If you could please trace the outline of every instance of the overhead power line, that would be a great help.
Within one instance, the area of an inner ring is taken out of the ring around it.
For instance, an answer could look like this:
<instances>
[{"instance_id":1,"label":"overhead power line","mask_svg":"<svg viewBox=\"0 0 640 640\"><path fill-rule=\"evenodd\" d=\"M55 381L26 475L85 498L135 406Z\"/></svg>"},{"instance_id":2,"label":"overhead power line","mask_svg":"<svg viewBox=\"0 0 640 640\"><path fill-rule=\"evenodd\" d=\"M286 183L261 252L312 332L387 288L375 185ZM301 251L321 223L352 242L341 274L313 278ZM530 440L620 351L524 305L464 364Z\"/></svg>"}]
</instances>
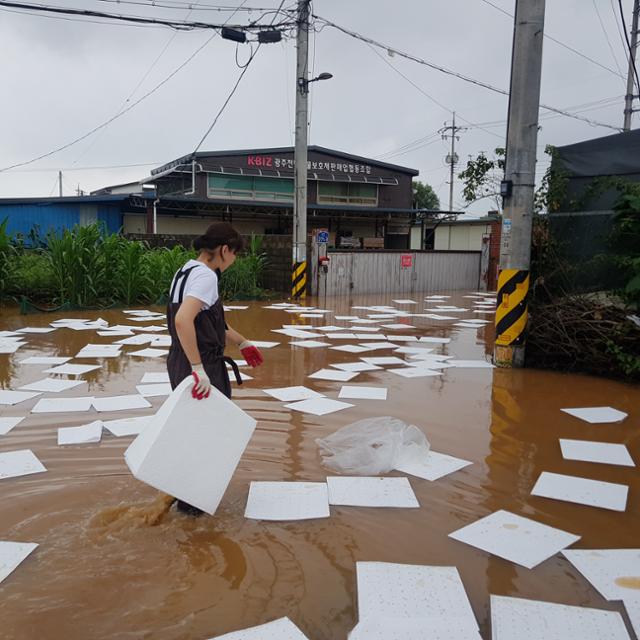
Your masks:
<instances>
[{"instance_id":1,"label":"overhead power line","mask_svg":"<svg viewBox=\"0 0 640 640\"><path fill-rule=\"evenodd\" d=\"M90 18L96 18L121 21L139 25L148 25L163 26L178 30L189 31L199 29L212 30L220 30L224 26L244 30L263 30L265 25L254 23L242 25L231 25L219 24L197 21L185 21L110 13L106 12L38 4L31 4L0 0L0 7L6 7L33 12L40 12ZM295 26L295 21L290 20L271 25L270 28L291 28Z\"/></svg>"},{"instance_id":2,"label":"overhead power line","mask_svg":"<svg viewBox=\"0 0 640 640\"><path fill-rule=\"evenodd\" d=\"M235 13L239 11L250 12L273 12L273 7L240 7L228 5L215 5L199 2L180 2L176 0L96 0L100 2L121 5L128 5L141 6L153 8L172 9L183 11L187 10L192 11L206 11L229 12Z\"/></svg>"},{"instance_id":3,"label":"overhead power line","mask_svg":"<svg viewBox=\"0 0 640 640\"><path fill-rule=\"evenodd\" d=\"M633 70L636 82L637 87L640 94L640 78L636 64L635 55L635 51L634 51L630 41L626 21L624 14L624 10L622 4L622 0L618 0L618 4L620 13L624 36L628 52L629 52L629 60Z\"/></svg>"},{"instance_id":4,"label":"overhead power line","mask_svg":"<svg viewBox=\"0 0 640 640\"><path fill-rule=\"evenodd\" d=\"M508 96L509 92L494 86L486 82L478 80L466 75L436 64L414 55L407 53L346 28L319 16L314 14L313 17L325 25L333 28L349 36L394 54L461 80L474 85L502 95ZM541 103L540 107L549 111L588 123L593 126L603 127L617 131L621 131L622 128L600 122L578 115Z\"/></svg>"},{"instance_id":5,"label":"overhead power line","mask_svg":"<svg viewBox=\"0 0 640 640\"><path fill-rule=\"evenodd\" d=\"M604 36L608 45L613 60L619 73L620 77L624 80L624 76L620 67L618 63L618 60L614 50L603 20L599 10L597 4L596 0L591 0L594 8Z\"/></svg>"}]
</instances>

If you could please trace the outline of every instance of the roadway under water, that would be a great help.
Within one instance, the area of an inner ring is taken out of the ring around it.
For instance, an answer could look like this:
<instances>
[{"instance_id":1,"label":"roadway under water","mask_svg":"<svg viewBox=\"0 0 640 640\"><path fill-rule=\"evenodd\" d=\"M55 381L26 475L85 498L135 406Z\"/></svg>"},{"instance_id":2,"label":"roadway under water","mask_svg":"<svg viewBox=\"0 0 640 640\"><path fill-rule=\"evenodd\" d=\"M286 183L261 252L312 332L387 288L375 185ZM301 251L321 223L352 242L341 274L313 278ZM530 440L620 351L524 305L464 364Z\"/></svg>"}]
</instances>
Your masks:
<instances>
[{"instance_id":1,"label":"roadway under water","mask_svg":"<svg viewBox=\"0 0 640 640\"><path fill-rule=\"evenodd\" d=\"M5 640L112 640L202 640L288 615L311 640L343 640L357 621L356 560L455 566L459 569L484 637L489 639L489 594L508 595L623 611L621 603L607 601L559 554L531 571L448 538L447 534L494 511L506 509L582 536L575 548L637 548L640 529L640 477L637 469L562 460L558 437L625 443L635 461L640 461L640 387L592 377L536 371L448 368L438 377L406 379L384 371L362 372L352 383L389 387L388 401L351 400L356 407L321 417L289 411L260 389L303 384L335 398L341 383L307 379L306 375L331 363L356 361L358 356L333 350L290 348L287 337L270 332L284 323L349 324L333 320L297 319L289 313L261 308L269 303L251 302L248 310L228 312L228 323L250 338L282 342L277 348L263 350L265 366L248 373L255 378L234 391L234 400L259 423L216 515L194 519L167 508L169 499L131 477L122 456L132 437L117 438L105 433L100 444L58 447L57 427L83 425L95 419L124 417L123 413L28 414L38 398L0 410L2 416L28 415L24 421L0 439L0 452L31 448L48 472L0 481L0 539L40 543L39 548L0 585L0 639ZM243 515L250 480L324 480L328 472L322 468L314 440L358 419L390 414L424 429L433 449L472 461L473 465L434 482L410 477L420 509L385 509L332 507L330 519L279 523L247 520ZM621 513L530 496L530 492L541 470L629 484L627 511ZM43 366L18 364L31 355L74 356L86 343L110 342L91 331L58 330L49 334L28 334L29 343L12 355L0 355L0 385L11 389L46 376ZM133 394L145 371L163 371L164 361L126 357L98 360L104 367L83 377L88 386L49 396ZM465 359L491 358L493 325L477 330L453 327L451 322L407 318L418 329L400 332L453 338L448 345L434 345L437 351ZM110 324L128 323L121 311L22 316L6 309L0 317L0 330L42 325L61 317L105 318ZM610 405L630 414L621 424L591 425L560 412L561 407ZM351 305L393 304L389 295L320 300L322 307L348 316ZM446 303L469 308L471 300L456 292ZM640 576L619 577L621 586L637 590ZM145 416L156 411L164 398L150 398L154 408L130 413Z\"/></svg>"}]
</instances>

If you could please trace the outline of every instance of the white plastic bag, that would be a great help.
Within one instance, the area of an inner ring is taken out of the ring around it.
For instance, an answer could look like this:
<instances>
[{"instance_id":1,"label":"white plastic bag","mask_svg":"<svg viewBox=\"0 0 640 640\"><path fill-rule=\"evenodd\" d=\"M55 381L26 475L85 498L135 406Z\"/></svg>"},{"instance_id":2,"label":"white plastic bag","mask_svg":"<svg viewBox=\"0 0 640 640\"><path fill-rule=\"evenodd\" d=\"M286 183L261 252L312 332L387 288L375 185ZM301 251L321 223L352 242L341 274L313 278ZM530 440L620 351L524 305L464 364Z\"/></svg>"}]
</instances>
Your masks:
<instances>
[{"instance_id":1,"label":"white plastic bag","mask_svg":"<svg viewBox=\"0 0 640 640\"><path fill-rule=\"evenodd\" d=\"M430 446L425 436L419 428L389 416L367 418L346 426L324 438L315 440L319 446L323 465L336 473L349 475L375 475L393 470L401 462L423 459L427 456Z\"/></svg>"}]
</instances>

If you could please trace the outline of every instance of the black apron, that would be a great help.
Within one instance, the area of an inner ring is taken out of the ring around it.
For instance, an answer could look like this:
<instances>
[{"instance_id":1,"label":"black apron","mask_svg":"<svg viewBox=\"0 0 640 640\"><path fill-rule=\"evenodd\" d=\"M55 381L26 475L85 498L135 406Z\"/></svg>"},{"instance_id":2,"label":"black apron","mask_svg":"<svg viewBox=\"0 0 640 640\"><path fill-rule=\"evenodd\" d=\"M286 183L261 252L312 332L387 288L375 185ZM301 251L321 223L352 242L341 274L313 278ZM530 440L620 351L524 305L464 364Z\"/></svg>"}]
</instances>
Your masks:
<instances>
[{"instance_id":1,"label":"black apron","mask_svg":"<svg viewBox=\"0 0 640 640\"><path fill-rule=\"evenodd\" d=\"M236 363L230 358L224 356L226 326L222 301L219 298L210 308L200 311L194 321L198 348L204 369L212 384L227 397L231 398L231 386L226 364L230 364L238 384L243 384ZM192 270L199 267L193 266L177 272L169 296L167 308L167 322L172 341L167 361L167 366L172 389L176 388L185 378L191 375L193 369L181 346L175 327L175 318L183 300L187 279ZM177 302L173 302L176 290L178 290Z\"/></svg>"}]
</instances>

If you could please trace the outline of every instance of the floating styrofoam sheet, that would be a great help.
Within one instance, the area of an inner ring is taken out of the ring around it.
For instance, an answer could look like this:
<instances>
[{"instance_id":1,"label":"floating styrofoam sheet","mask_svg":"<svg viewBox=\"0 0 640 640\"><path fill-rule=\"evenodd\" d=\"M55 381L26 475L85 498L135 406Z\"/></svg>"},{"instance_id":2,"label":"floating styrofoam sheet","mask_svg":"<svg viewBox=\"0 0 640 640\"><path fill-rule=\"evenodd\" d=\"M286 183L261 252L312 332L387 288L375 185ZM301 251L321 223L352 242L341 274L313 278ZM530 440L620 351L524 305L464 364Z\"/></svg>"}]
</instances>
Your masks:
<instances>
[{"instance_id":1,"label":"floating styrofoam sheet","mask_svg":"<svg viewBox=\"0 0 640 640\"><path fill-rule=\"evenodd\" d=\"M21 334L42 334L51 333L57 329L53 327L25 327L17 330L16 331Z\"/></svg>"},{"instance_id":2,"label":"floating styrofoam sheet","mask_svg":"<svg viewBox=\"0 0 640 640\"><path fill-rule=\"evenodd\" d=\"M331 343L324 342L315 340L304 340L302 341L292 341L289 343L291 346L307 348L318 348L327 347L331 346Z\"/></svg>"},{"instance_id":3,"label":"floating styrofoam sheet","mask_svg":"<svg viewBox=\"0 0 640 640\"><path fill-rule=\"evenodd\" d=\"M478 329L483 328L481 327L483 326L465 322L458 322L451 325L453 326L463 328Z\"/></svg>"},{"instance_id":4,"label":"floating styrofoam sheet","mask_svg":"<svg viewBox=\"0 0 640 640\"><path fill-rule=\"evenodd\" d=\"M356 334L352 333L344 333L332 332L324 337L335 340L358 340ZM367 335L368 339L372 336Z\"/></svg>"},{"instance_id":5,"label":"floating styrofoam sheet","mask_svg":"<svg viewBox=\"0 0 640 640\"><path fill-rule=\"evenodd\" d=\"M0 339L5 338L22 338L21 334L17 333L18 332L10 331L3 330L1 331L0 332Z\"/></svg>"},{"instance_id":6,"label":"floating styrofoam sheet","mask_svg":"<svg viewBox=\"0 0 640 640\"><path fill-rule=\"evenodd\" d=\"M92 403L97 412L105 412L137 409L148 408L152 406L145 398L138 394L125 395L106 397L98 397L94 398Z\"/></svg>"},{"instance_id":7,"label":"floating styrofoam sheet","mask_svg":"<svg viewBox=\"0 0 640 640\"><path fill-rule=\"evenodd\" d=\"M358 372L351 372L332 369L321 369L308 376L309 378L316 379L336 381L347 382L354 378L358 375Z\"/></svg>"},{"instance_id":8,"label":"floating styrofoam sheet","mask_svg":"<svg viewBox=\"0 0 640 640\"><path fill-rule=\"evenodd\" d=\"M157 384L170 382L168 372L164 371L159 372L148 372L144 374L141 380L141 384Z\"/></svg>"},{"instance_id":9,"label":"floating styrofoam sheet","mask_svg":"<svg viewBox=\"0 0 640 640\"><path fill-rule=\"evenodd\" d=\"M249 306L247 305L227 305L229 306L225 306L225 310L245 310L249 308Z\"/></svg>"},{"instance_id":10,"label":"floating styrofoam sheet","mask_svg":"<svg viewBox=\"0 0 640 640\"><path fill-rule=\"evenodd\" d=\"M119 357L123 354L119 351L115 351L107 348L105 349L100 349L93 348L89 349L84 349L77 353L74 357L78 359L89 358L91 359L96 358L114 358Z\"/></svg>"},{"instance_id":11,"label":"floating styrofoam sheet","mask_svg":"<svg viewBox=\"0 0 640 640\"><path fill-rule=\"evenodd\" d=\"M66 398L48 398L40 399L33 408L31 412L34 413L72 412L83 412L91 409L94 398L91 395L86 397Z\"/></svg>"},{"instance_id":12,"label":"floating styrofoam sheet","mask_svg":"<svg viewBox=\"0 0 640 640\"><path fill-rule=\"evenodd\" d=\"M61 392L85 384L85 381L69 380L54 378L44 378L44 379L27 384L20 387L20 390L44 392Z\"/></svg>"},{"instance_id":13,"label":"floating styrofoam sheet","mask_svg":"<svg viewBox=\"0 0 640 640\"><path fill-rule=\"evenodd\" d=\"M23 450L17 450L0 453L0 480L8 478L16 477L44 472L48 470L44 466L31 450L27 449Z\"/></svg>"},{"instance_id":14,"label":"floating styrofoam sheet","mask_svg":"<svg viewBox=\"0 0 640 640\"><path fill-rule=\"evenodd\" d=\"M320 337L324 337L322 333L320 333L298 329L275 329L271 331L273 331L293 338L308 339L316 338Z\"/></svg>"},{"instance_id":15,"label":"floating styrofoam sheet","mask_svg":"<svg viewBox=\"0 0 640 640\"><path fill-rule=\"evenodd\" d=\"M169 351L161 349L153 348L147 348L138 351L130 352L129 355L137 357L151 358L155 358L162 357L168 355Z\"/></svg>"},{"instance_id":16,"label":"floating styrofoam sheet","mask_svg":"<svg viewBox=\"0 0 640 640\"><path fill-rule=\"evenodd\" d=\"M423 336L419 338L420 343L421 342L439 344L447 344L451 342L451 338L438 337L427 336Z\"/></svg>"},{"instance_id":17,"label":"floating styrofoam sheet","mask_svg":"<svg viewBox=\"0 0 640 640\"><path fill-rule=\"evenodd\" d=\"M146 397L153 397L166 396L170 394L172 390L171 384L167 382L152 384L141 385L137 385L136 389L141 396Z\"/></svg>"},{"instance_id":18,"label":"floating styrofoam sheet","mask_svg":"<svg viewBox=\"0 0 640 640\"><path fill-rule=\"evenodd\" d=\"M251 481L244 517L251 519L279 521L324 518L330 517L327 485L323 482L261 482Z\"/></svg>"},{"instance_id":19,"label":"floating styrofoam sheet","mask_svg":"<svg viewBox=\"0 0 640 640\"><path fill-rule=\"evenodd\" d=\"M368 318L370 319L381 320L389 320L393 319L397 317L395 314L368 314Z\"/></svg>"},{"instance_id":20,"label":"floating styrofoam sheet","mask_svg":"<svg viewBox=\"0 0 640 640\"><path fill-rule=\"evenodd\" d=\"M172 339L171 336L166 336L157 336L150 344L151 347L170 347L172 343Z\"/></svg>"},{"instance_id":21,"label":"floating styrofoam sheet","mask_svg":"<svg viewBox=\"0 0 640 640\"><path fill-rule=\"evenodd\" d=\"M601 481L567 475L545 472L541 473L531 493L532 495L618 511L625 511L628 492L628 486L620 484Z\"/></svg>"},{"instance_id":22,"label":"floating styrofoam sheet","mask_svg":"<svg viewBox=\"0 0 640 640\"><path fill-rule=\"evenodd\" d=\"M635 464L629 453L627 447L623 444L607 443L581 440L565 439L560 439L560 443L562 454L565 459L633 467Z\"/></svg>"},{"instance_id":23,"label":"floating styrofoam sheet","mask_svg":"<svg viewBox=\"0 0 640 640\"><path fill-rule=\"evenodd\" d=\"M453 359L448 361L452 365L459 368L488 368L490 369L495 368L493 364L484 360L459 360Z\"/></svg>"},{"instance_id":24,"label":"floating styrofoam sheet","mask_svg":"<svg viewBox=\"0 0 640 640\"><path fill-rule=\"evenodd\" d=\"M122 437L134 435L138 435L143 432L146 427L150 424L154 416L143 416L139 417L134 417L105 421L103 421L103 426L113 435L117 437Z\"/></svg>"},{"instance_id":25,"label":"floating styrofoam sheet","mask_svg":"<svg viewBox=\"0 0 640 640\"><path fill-rule=\"evenodd\" d=\"M0 390L0 405L14 405L25 401L40 395L40 392L17 391L9 390Z\"/></svg>"},{"instance_id":26,"label":"floating styrofoam sheet","mask_svg":"<svg viewBox=\"0 0 640 640\"><path fill-rule=\"evenodd\" d=\"M458 320L458 318L456 317L448 316L440 314L432 313L427 313L422 316L433 320L446 321L454 320Z\"/></svg>"},{"instance_id":27,"label":"floating styrofoam sheet","mask_svg":"<svg viewBox=\"0 0 640 640\"><path fill-rule=\"evenodd\" d=\"M369 350L369 348L357 345L341 345L337 346L333 346L329 349L341 351L349 353L361 353L365 352Z\"/></svg>"},{"instance_id":28,"label":"floating styrofoam sheet","mask_svg":"<svg viewBox=\"0 0 640 640\"><path fill-rule=\"evenodd\" d=\"M291 387L263 389L263 392L281 401L288 402L292 402L315 398L322 398L324 395L306 387L302 386L291 386Z\"/></svg>"},{"instance_id":29,"label":"floating styrofoam sheet","mask_svg":"<svg viewBox=\"0 0 640 640\"><path fill-rule=\"evenodd\" d=\"M99 420L82 426L74 427L58 428L58 440L57 442L59 446L77 444L95 443L100 442L102 434L103 422Z\"/></svg>"},{"instance_id":30,"label":"floating styrofoam sheet","mask_svg":"<svg viewBox=\"0 0 640 640\"><path fill-rule=\"evenodd\" d=\"M472 464L473 462L430 450L426 456L420 460L411 459L403 461L396 466L396 470L405 473L431 481L434 481Z\"/></svg>"},{"instance_id":31,"label":"floating styrofoam sheet","mask_svg":"<svg viewBox=\"0 0 640 640\"><path fill-rule=\"evenodd\" d=\"M413 329L418 328L414 326L409 324L397 323L393 323L391 324L385 324L381 325L381 327L394 330Z\"/></svg>"},{"instance_id":32,"label":"floating styrofoam sheet","mask_svg":"<svg viewBox=\"0 0 640 640\"><path fill-rule=\"evenodd\" d=\"M409 354L413 355L426 356L432 353L434 349L424 347L410 346L402 346L394 350L394 353L401 354Z\"/></svg>"},{"instance_id":33,"label":"floating styrofoam sheet","mask_svg":"<svg viewBox=\"0 0 640 640\"><path fill-rule=\"evenodd\" d=\"M411 360L407 362L407 366L422 370L441 370L454 367L452 365L443 361L421 357L417 358L410 356Z\"/></svg>"},{"instance_id":34,"label":"floating styrofoam sheet","mask_svg":"<svg viewBox=\"0 0 640 640\"><path fill-rule=\"evenodd\" d=\"M66 357L40 356L33 356L28 358L27 358L20 361L20 364L26 364L51 365L60 365L67 362L72 358Z\"/></svg>"},{"instance_id":35,"label":"floating styrofoam sheet","mask_svg":"<svg viewBox=\"0 0 640 640\"><path fill-rule=\"evenodd\" d=\"M378 365L406 365L406 361L394 356L385 356L381 357L361 357L361 360L369 364Z\"/></svg>"},{"instance_id":36,"label":"floating styrofoam sheet","mask_svg":"<svg viewBox=\"0 0 640 640\"><path fill-rule=\"evenodd\" d=\"M124 330L111 330L97 331L97 335L104 337L113 337L132 336L134 331L126 329Z\"/></svg>"},{"instance_id":37,"label":"floating styrofoam sheet","mask_svg":"<svg viewBox=\"0 0 640 640\"><path fill-rule=\"evenodd\" d=\"M409 299L401 299L397 300L395 299L391 301L397 304L417 304L417 302L413 300Z\"/></svg>"},{"instance_id":38,"label":"floating styrofoam sheet","mask_svg":"<svg viewBox=\"0 0 640 640\"><path fill-rule=\"evenodd\" d=\"M271 622L239 631L228 633L209 640L308 640L306 636L300 631L298 627L285 617Z\"/></svg>"},{"instance_id":39,"label":"floating styrofoam sheet","mask_svg":"<svg viewBox=\"0 0 640 640\"><path fill-rule=\"evenodd\" d=\"M326 326L322 326L314 327L314 329L325 332L344 331L345 331L345 327L341 327L333 325L324 325Z\"/></svg>"},{"instance_id":40,"label":"floating styrofoam sheet","mask_svg":"<svg viewBox=\"0 0 640 640\"><path fill-rule=\"evenodd\" d=\"M402 367L400 368L390 369L389 372L406 378L412 378L433 377L442 375L441 371L434 370L424 367Z\"/></svg>"},{"instance_id":41,"label":"floating styrofoam sheet","mask_svg":"<svg viewBox=\"0 0 640 640\"><path fill-rule=\"evenodd\" d=\"M242 372L239 372L241 381L245 382L243 381L253 380L253 377L246 374ZM235 375L231 372L230 368L227 372L231 382L236 383L237 381Z\"/></svg>"},{"instance_id":42,"label":"floating styrofoam sheet","mask_svg":"<svg viewBox=\"0 0 640 640\"><path fill-rule=\"evenodd\" d=\"M357 340L362 340L373 341L377 342L382 341L388 342L388 337L382 334L368 333L356 333L355 335Z\"/></svg>"},{"instance_id":43,"label":"floating styrofoam sheet","mask_svg":"<svg viewBox=\"0 0 640 640\"><path fill-rule=\"evenodd\" d=\"M417 342L417 337L412 335L388 335L387 337L388 341L393 342Z\"/></svg>"},{"instance_id":44,"label":"floating styrofoam sheet","mask_svg":"<svg viewBox=\"0 0 640 640\"><path fill-rule=\"evenodd\" d=\"M216 511L242 455L256 426L256 421L247 414L216 388L212 387L208 397L196 401L191 395L193 381L187 378L178 385L146 427L125 452L125 461L137 479L202 510L211 515Z\"/></svg>"},{"instance_id":45,"label":"floating styrofoam sheet","mask_svg":"<svg viewBox=\"0 0 640 640\"><path fill-rule=\"evenodd\" d=\"M388 391L386 387L354 386L343 386L341 389L338 397L342 399L363 399L386 400Z\"/></svg>"},{"instance_id":46,"label":"floating styrofoam sheet","mask_svg":"<svg viewBox=\"0 0 640 640\"><path fill-rule=\"evenodd\" d=\"M368 318L369 319L363 319L355 317L349 320L352 324L351 329L356 329L356 323L359 325L372 325L377 324L381 321ZM377 327L374 328L377 329Z\"/></svg>"},{"instance_id":47,"label":"floating styrofoam sheet","mask_svg":"<svg viewBox=\"0 0 640 640\"><path fill-rule=\"evenodd\" d=\"M611 407L602 406L604 407L563 408L561 411L592 424L611 423L621 422L626 418L628 414Z\"/></svg>"},{"instance_id":48,"label":"floating styrofoam sheet","mask_svg":"<svg viewBox=\"0 0 640 640\"><path fill-rule=\"evenodd\" d=\"M279 342L253 340L252 340L251 339L251 343L256 347L261 348L272 348L280 344Z\"/></svg>"},{"instance_id":49,"label":"floating styrofoam sheet","mask_svg":"<svg viewBox=\"0 0 640 640\"><path fill-rule=\"evenodd\" d=\"M350 328L351 331L359 333L375 333L380 331L380 327L376 326L374 327L353 325Z\"/></svg>"},{"instance_id":50,"label":"floating styrofoam sheet","mask_svg":"<svg viewBox=\"0 0 640 640\"><path fill-rule=\"evenodd\" d=\"M5 435L21 422L24 418L24 415L19 417L0 417L0 435Z\"/></svg>"},{"instance_id":51,"label":"floating styrofoam sheet","mask_svg":"<svg viewBox=\"0 0 640 640\"><path fill-rule=\"evenodd\" d=\"M88 364L86 365L68 364L69 363L44 370L44 373L58 374L63 375L81 375L101 368L101 365Z\"/></svg>"},{"instance_id":52,"label":"floating styrofoam sheet","mask_svg":"<svg viewBox=\"0 0 640 640\"><path fill-rule=\"evenodd\" d=\"M304 413L308 413L319 416L325 415L349 408L353 407L353 404L343 402L327 398L312 398L284 405L286 408Z\"/></svg>"},{"instance_id":53,"label":"floating styrofoam sheet","mask_svg":"<svg viewBox=\"0 0 640 640\"><path fill-rule=\"evenodd\" d=\"M357 316L341 315L336 315L335 318L336 320L349 321L358 321L361 319Z\"/></svg>"},{"instance_id":54,"label":"floating styrofoam sheet","mask_svg":"<svg viewBox=\"0 0 640 640\"><path fill-rule=\"evenodd\" d=\"M414 618L423 618L441 620L445 616L460 625L462 629L477 632L478 626L458 571L455 567L396 564L383 562L356 562L359 621L393 618L407 620Z\"/></svg>"},{"instance_id":55,"label":"floating styrofoam sheet","mask_svg":"<svg viewBox=\"0 0 640 640\"><path fill-rule=\"evenodd\" d=\"M392 349L394 350L398 348L398 345L391 342L384 340L386 341L372 342L364 342L360 343L360 346L368 351L375 350L385 350Z\"/></svg>"},{"instance_id":56,"label":"floating styrofoam sheet","mask_svg":"<svg viewBox=\"0 0 640 640\"><path fill-rule=\"evenodd\" d=\"M300 313L299 317L302 318L324 318L323 314L319 313Z\"/></svg>"},{"instance_id":57,"label":"floating styrofoam sheet","mask_svg":"<svg viewBox=\"0 0 640 640\"><path fill-rule=\"evenodd\" d=\"M419 504L409 482L406 477L356 477L338 476L336 477L327 477L327 483L329 494L329 504L339 506L378 507L403 508L419 508Z\"/></svg>"},{"instance_id":58,"label":"floating styrofoam sheet","mask_svg":"<svg viewBox=\"0 0 640 640\"><path fill-rule=\"evenodd\" d=\"M6 343L0 344L0 354L11 354L15 353L18 349L26 343L22 342L14 342L9 344Z\"/></svg>"},{"instance_id":59,"label":"floating styrofoam sheet","mask_svg":"<svg viewBox=\"0 0 640 640\"><path fill-rule=\"evenodd\" d=\"M151 341L155 339L155 336L147 335L143 334L139 334L116 341L114 344L119 345L128 345L126 346L134 345L141 346L141 345L150 343Z\"/></svg>"},{"instance_id":60,"label":"floating styrofoam sheet","mask_svg":"<svg viewBox=\"0 0 640 640\"><path fill-rule=\"evenodd\" d=\"M563 554L606 600L623 600L627 598L637 596L638 581L640 577L640 549L575 549L563 550Z\"/></svg>"},{"instance_id":61,"label":"floating styrofoam sheet","mask_svg":"<svg viewBox=\"0 0 640 640\"><path fill-rule=\"evenodd\" d=\"M490 595L492 635L493 640L629 640L629 636L620 613L590 608L501 596Z\"/></svg>"},{"instance_id":62,"label":"floating styrofoam sheet","mask_svg":"<svg viewBox=\"0 0 640 640\"><path fill-rule=\"evenodd\" d=\"M579 536L540 523L504 510L500 510L449 534L449 537L530 569L579 540Z\"/></svg>"},{"instance_id":63,"label":"floating styrofoam sheet","mask_svg":"<svg viewBox=\"0 0 640 640\"><path fill-rule=\"evenodd\" d=\"M0 541L0 583L8 577L39 545L36 543L31 543L7 541Z\"/></svg>"},{"instance_id":64,"label":"floating styrofoam sheet","mask_svg":"<svg viewBox=\"0 0 640 640\"><path fill-rule=\"evenodd\" d=\"M363 362L351 362L347 363L330 364L333 367L339 369L343 371L358 372L363 372L376 370L380 370L382 368L380 366Z\"/></svg>"},{"instance_id":65,"label":"floating styrofoam sheet","mask_svg":"<svg viewBox=\"0 0 640 640\"><path fill-rule=\"evenodd\" d=\"M451 617L431 618L413 618L406 620L395 618L367 620L359 622L348 635L348 640L425 640L426 637L430 640L482 640L479 632L465 627Z\"/></svg>"}]
</instances>

